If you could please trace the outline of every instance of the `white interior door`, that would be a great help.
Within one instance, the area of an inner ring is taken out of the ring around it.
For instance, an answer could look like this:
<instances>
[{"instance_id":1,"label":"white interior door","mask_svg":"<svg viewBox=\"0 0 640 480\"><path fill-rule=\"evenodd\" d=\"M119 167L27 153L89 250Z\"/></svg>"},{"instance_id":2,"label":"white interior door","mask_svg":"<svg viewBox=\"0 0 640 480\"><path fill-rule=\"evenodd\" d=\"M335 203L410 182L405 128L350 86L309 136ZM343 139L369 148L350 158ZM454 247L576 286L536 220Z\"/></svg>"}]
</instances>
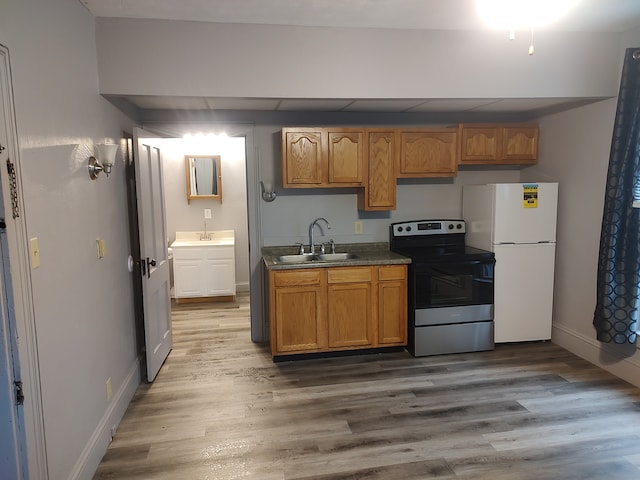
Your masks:
<instances>
[{"instance_id":1,"label":"white interior door","mask_svg":"<svg viewBox=\"0 0 640 480\"><path fill-rule=\"evenodd\" d=\"M161 153L156 137L152 134L141 129L134 129L135 167L141 263L143 276L142 284L146 352L147 378L149 382L153 381L172 348L171 312L169 269L166 230L164 188Z\"/></svg>"}]
</instances>

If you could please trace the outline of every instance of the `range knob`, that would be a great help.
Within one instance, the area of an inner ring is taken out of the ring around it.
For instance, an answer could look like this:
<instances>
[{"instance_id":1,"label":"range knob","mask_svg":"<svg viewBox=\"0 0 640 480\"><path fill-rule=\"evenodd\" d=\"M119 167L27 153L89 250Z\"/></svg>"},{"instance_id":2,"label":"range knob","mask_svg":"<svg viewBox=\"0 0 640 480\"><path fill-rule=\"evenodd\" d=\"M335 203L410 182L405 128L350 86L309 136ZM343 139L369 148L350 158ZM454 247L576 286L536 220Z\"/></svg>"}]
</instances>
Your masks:
<instances>
[{"instance_id":1,"label":"range knob","mask_svg":"<svg viewBox=\"0 0 640 480\"><path fill-rule=\"evenodd\" d=\"M453 224L449 224L448 227L450 230L454 229L454 225Z\"/></svg>"},{"instance_id":2,"label":"range knob","mask_svg":"<svg viewBox=\"0 0 640 480\"><path fill-rule=\"evenodd\" d=\"M412 230L411 226L407 226L406 229L408 232Z\"/></svg>"},{"instance_id":3,"label":"range knob","mask_svg":"<svg viewBox=\"0 0 640 480\"><path fill-rule=\"evenodd\" d=\"M404 227L401 226L397 227L397 231L400 232L404 231L403 230L403 228Z\"/></svg>"},{"instance_id":4,"label":"range knob","mask_svg":"<svg viewBox=\"0 0 640 480\"><path fill-rule=\"evenodd\" d=\"M456 227L458 230L461 229L462 229L462 224L460 223L458 223Z\"/></svg>"}]
</instances>

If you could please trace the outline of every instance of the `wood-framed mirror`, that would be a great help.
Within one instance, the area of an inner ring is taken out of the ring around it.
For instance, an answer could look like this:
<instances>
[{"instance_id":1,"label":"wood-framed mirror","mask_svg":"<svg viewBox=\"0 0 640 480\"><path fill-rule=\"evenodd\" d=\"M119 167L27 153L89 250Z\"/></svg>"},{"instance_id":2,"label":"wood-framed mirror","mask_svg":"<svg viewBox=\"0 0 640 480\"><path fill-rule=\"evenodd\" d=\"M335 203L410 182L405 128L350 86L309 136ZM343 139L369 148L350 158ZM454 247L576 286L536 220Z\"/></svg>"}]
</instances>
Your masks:
<instances>
[{"instance_id":1,"label":"wood-framed mirror","mask_svg":"<svg viewBox=\"0 0 640 480\"><path fill-rule=\"evenodd\" d=\"M186 190L188 204L195 199L216 199L222 202L222 192L221 167L220 156L204 155L185 155L185 162Z\"/></svg>"}]
</instances>

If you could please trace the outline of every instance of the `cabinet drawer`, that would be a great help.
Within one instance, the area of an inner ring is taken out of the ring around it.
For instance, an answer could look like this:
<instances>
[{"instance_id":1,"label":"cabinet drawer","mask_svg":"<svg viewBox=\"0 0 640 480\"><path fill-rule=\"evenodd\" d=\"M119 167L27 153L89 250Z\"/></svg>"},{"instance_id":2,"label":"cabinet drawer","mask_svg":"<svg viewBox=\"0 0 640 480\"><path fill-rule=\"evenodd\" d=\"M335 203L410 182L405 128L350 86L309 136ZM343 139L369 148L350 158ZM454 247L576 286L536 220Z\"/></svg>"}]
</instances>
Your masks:
<instances>
[{"instance_id":1,"label":"cabinet drawer","mask_svg":"<svg viewBox=\"0 0 640 480\"><path fill-rule=\"evenodd\" d=\"M280 287L304 285L317 285L321 283L321 270L292 270L288 271L274 272L274 283L276 287Z\"/></svg>"},{"instance_id":2,"label":"cabinet drawer","mask_svg":"<svg viewBox=\"0 0 640 480\"><path fill-rule=\"evenodd\" d=\"M406 278L406 265L394 265L390 266L380 267L378 273L378 279L382 281L389 280L401 280Z\"/></svg>"},{"instance_id":3,"label":"cabinet drawer","mask_svg":"<svg viewBox=\"0 0 640 480\"><path fill-rule=\"evenodd\" d=\"M333 268L327 269L328 281L329 284L342 283L365 282L371 282L372 276L371 268L367 267L358 267L356 268Z\"/></svg>"}]
</instances>

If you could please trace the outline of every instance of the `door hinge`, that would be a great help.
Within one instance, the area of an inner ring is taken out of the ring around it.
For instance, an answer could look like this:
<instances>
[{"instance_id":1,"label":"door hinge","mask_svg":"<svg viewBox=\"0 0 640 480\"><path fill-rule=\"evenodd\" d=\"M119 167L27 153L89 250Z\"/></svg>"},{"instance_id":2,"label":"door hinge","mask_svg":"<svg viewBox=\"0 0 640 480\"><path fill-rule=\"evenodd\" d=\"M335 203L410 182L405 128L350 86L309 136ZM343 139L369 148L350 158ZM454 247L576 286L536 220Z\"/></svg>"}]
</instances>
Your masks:
<instances>
[{"instance_id":1,"label":"door hinge","mask_svg":"<svg viewBox=\"0 0 640 480\"><path fill-rule=\"evenodd\" d=\"M25 399L22 381L14 381L14 384L16 392L16 405L23 405Z\"/></svg>"}]
</instances>

